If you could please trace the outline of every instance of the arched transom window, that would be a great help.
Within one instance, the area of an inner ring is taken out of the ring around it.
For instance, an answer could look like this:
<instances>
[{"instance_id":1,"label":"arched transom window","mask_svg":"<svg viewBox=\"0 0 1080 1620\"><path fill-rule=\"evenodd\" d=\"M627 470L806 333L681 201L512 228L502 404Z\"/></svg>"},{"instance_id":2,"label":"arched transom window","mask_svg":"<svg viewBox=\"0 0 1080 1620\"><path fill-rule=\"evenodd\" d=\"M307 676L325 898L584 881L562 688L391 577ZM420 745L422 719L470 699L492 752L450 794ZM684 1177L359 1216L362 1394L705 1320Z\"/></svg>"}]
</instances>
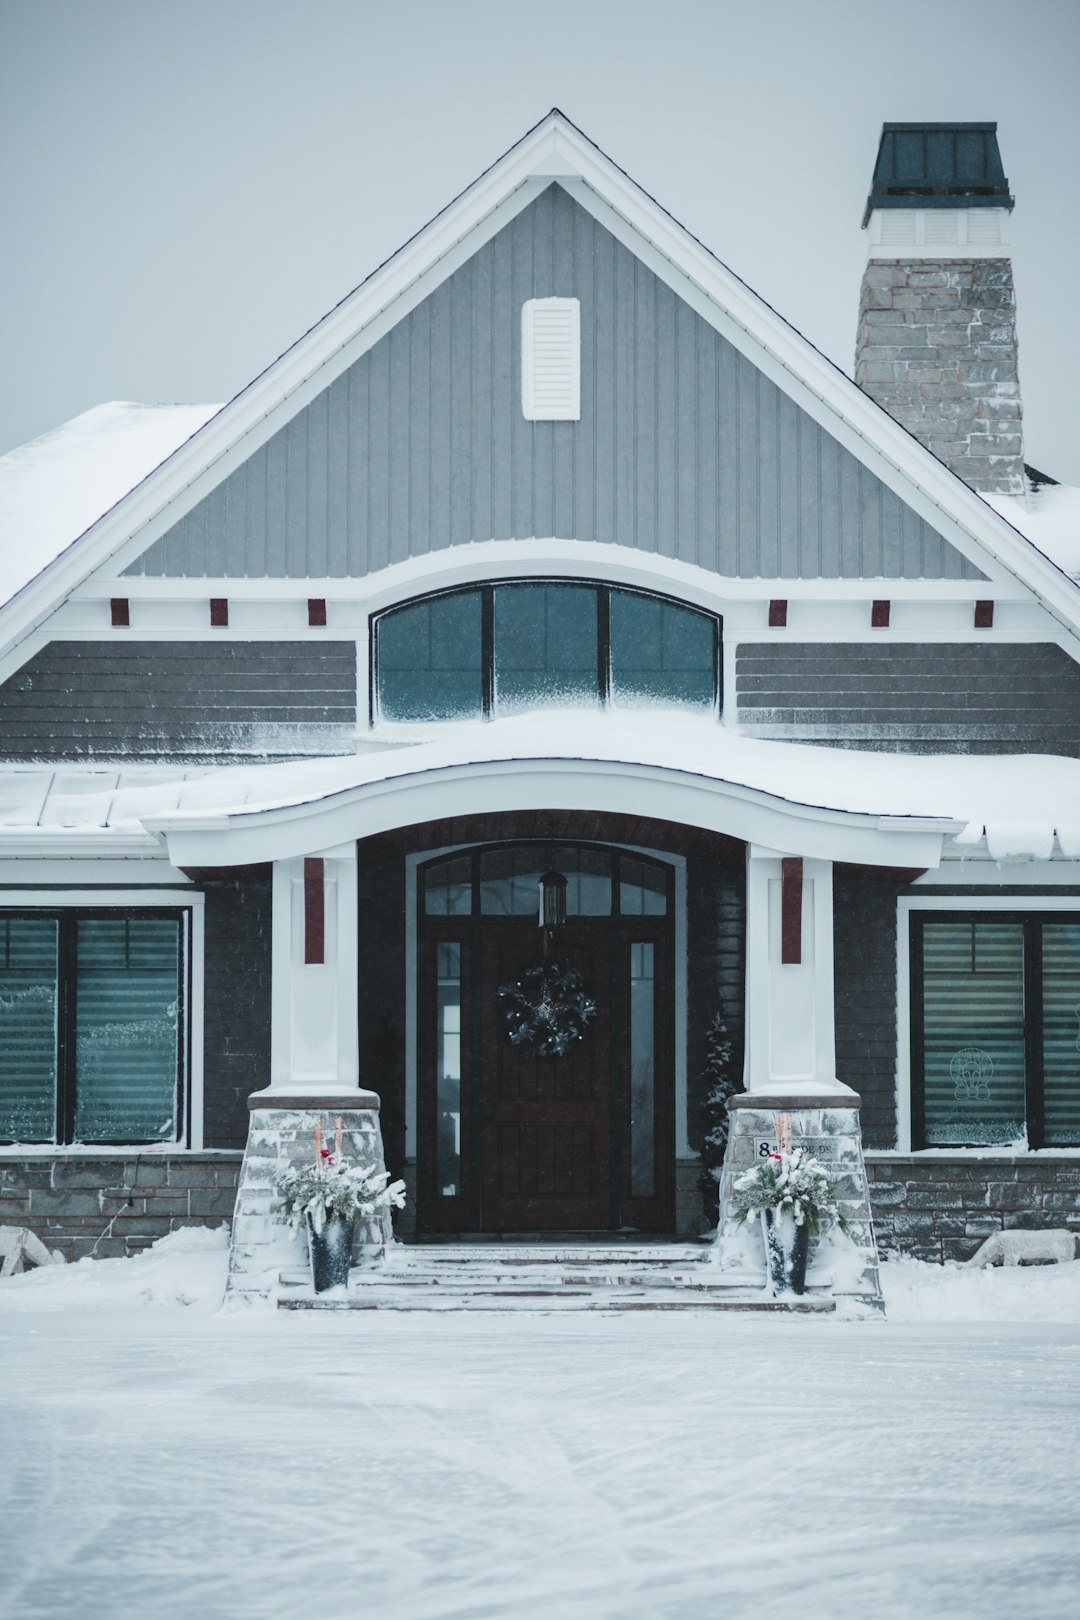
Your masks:
<instances>
[{"instance_id":1,"label":"arched transom window","mask_svg":"<svg viewBox=\"0 0 1080 1620\"><path fill-rule=\"evenodd\" d=\"M449 719L510 714L532 708L554 706L672 704L715 712L719 699L720 620L714 616L664 597L596 583L530 582L477 586L421 598L382 613L373 623L373 718L397 721Z\"/></svg>"}]
</instances>

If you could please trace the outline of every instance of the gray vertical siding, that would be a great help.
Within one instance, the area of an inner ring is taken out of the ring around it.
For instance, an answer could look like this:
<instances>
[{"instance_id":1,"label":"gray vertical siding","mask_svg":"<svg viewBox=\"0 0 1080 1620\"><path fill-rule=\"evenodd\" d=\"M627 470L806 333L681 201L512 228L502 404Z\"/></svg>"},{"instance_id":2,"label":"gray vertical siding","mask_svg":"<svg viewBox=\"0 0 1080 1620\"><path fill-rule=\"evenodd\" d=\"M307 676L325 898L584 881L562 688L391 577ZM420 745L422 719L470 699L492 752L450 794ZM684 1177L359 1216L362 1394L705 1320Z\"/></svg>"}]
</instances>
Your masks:
<instances>
[{"instance_id":1,"label":"gray vertical siding","mask_svg":"<svg viewBox=\"0 0 1080 1620\"><path fill-rule=\"evenodd\" d=\"M785 643L740 643L736 656L737 713L740 729L751 735L912 752L1041 752L1080 756L1080 667L1056 644L875 644Z\"/></svg>"},{"instance_id":2,"label":"gray vertical siding","mask_svg":"<svg viewBox=\"0 0 1080 1620\"><path fill-rule=\"evenodd\" d=\"M982 577L970 564L720 336L558 186L554 184L127 570L152 576L359 577L412 556L477 540L552 536L619 543L738 577ZM578 423L527 422L520 406L520 311L525 299L547 296L577 296L582 306L582 417Z\"/></svg>"}]
</instances>

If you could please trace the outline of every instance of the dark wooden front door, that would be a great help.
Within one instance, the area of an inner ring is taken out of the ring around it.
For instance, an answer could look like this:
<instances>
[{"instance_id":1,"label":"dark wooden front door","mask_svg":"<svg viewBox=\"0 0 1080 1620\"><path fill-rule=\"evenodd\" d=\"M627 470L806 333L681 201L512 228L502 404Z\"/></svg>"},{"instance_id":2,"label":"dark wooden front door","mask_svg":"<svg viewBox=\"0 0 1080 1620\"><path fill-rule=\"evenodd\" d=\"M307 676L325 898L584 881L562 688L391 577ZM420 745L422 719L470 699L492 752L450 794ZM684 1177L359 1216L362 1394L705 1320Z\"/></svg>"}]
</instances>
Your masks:
<instances>
[{"instance_id":1,"label":"dark wooden front door","mask_svg":"<svg viewBox=\"0 0 1080 1620\"><path fill-rule=\"evenodd\" d=\"M518 978L541 955L541 934L535 918L515 915L483 907L507 897L487 879L481 850L440 863L419 918L418 1031L418 1228L425 1233L672 1230L674 1151L671 880L666 868L617 851L600 851L593 864L608 862L609 872L551 942L551 955L578 969L598 1010L583 1036L560 1057L534 1058L509 1041L499 1004L499 988Z\"/></svg>"},{"instance_id":2,"label":"dark wooden front door","mask_svg":"<svg viewBox=\"0 0 1080 1620\"><path fill-rule=\"evenodd\" d=\"M538 933L536 924L501 923L481 936L478 1021L479 1102L484 1226L489 1230L604 1229L612 1223L612 1101L610 1077L611 1012L609 931L590 923L560 930L555 948L558 957L580 971L598 1012L583 1037L561 1057L532 1058L506 1038L498 1011L498 987L516 978L537 955Z\"/></svg>"}]
</instances>

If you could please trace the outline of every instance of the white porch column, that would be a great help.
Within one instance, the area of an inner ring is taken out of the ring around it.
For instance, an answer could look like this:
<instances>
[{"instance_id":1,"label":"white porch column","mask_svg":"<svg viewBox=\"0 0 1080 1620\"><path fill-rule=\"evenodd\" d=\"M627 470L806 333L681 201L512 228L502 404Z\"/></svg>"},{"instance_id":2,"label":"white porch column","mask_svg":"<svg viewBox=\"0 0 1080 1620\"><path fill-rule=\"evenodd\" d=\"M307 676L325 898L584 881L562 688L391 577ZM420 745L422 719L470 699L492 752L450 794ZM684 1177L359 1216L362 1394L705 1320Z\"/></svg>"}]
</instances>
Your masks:
<instances>
[{"instance_id":1,"label":"white porch column","mask_svg":"<svg viewBox=\"0 0 1080 1620\"><path fill-rule=\"evenodd\" d=\"M747 1091L774 1094L826 1090L844 1093L850 1090L836 1079L833 958L832 861L819 858L801 861L801 903L797 871L790 869L786 933L789 949L784 953L784 857L776 850L750 845L748 849L747 884L746 1030L744 1085ZM783 960L785 954L799 960Z\"/></svg>"},{"instance_id":2,"label":"white porch column","mask_svg":"<svg viewBox=\"0 0 1080 1620\"><path fill-rule=\"evenodd\" d=\"M273 862L271 1089L315 1096L354 1091L359 1087L358 1056L357 950L358 941L356 844L352 842L303 856ZM321 894L317 887L321 861Z\"/></svg>"}]
</instances>

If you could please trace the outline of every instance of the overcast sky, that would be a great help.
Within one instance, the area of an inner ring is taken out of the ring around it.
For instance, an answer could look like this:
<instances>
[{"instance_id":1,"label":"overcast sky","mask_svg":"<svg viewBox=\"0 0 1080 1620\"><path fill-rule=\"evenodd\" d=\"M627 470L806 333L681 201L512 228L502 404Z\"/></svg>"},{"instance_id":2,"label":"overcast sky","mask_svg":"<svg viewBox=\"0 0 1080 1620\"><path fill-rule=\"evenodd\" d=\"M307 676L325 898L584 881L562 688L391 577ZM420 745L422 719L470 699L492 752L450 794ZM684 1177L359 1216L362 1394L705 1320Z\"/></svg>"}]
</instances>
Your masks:
<instances>
[{"instance_id":1,"label":"overcast sky","mask_svg":"<svg viewBox=\"0 0 1080 1620\"><path fill-rule=\"evenodd\" d=\"M0 0L0 211L1 453L106 399L205 403L228 399L555 104L830 357L850 372L865 238L859 227L883 120L997 120L1004 165L1017 201L1013 224L1027 461L1080 485L1080 0L751 0L208 0Z\"/></svg>"}]
</instances>

